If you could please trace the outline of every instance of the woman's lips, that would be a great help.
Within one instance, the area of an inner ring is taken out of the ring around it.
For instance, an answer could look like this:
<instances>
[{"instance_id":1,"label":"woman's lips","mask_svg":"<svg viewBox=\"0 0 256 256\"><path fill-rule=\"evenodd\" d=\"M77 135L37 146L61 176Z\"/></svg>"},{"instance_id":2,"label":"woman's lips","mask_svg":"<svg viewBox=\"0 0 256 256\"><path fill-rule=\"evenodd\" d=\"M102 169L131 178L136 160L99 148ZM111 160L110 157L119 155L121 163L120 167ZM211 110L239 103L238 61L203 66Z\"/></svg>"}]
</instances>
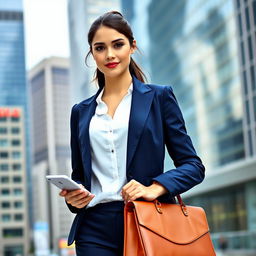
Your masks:
<instances>
[{"instance_id":1,"label":"woman's lips","mask_svg":"<svg viewBox=\"0 0 256 256\"><path fill-rule=\"evenodd\" d=\"M105 65L109 68L114 68L120 63L116 62L112 62L114 63L109 63Z\"/></svg>"}]
</instances>

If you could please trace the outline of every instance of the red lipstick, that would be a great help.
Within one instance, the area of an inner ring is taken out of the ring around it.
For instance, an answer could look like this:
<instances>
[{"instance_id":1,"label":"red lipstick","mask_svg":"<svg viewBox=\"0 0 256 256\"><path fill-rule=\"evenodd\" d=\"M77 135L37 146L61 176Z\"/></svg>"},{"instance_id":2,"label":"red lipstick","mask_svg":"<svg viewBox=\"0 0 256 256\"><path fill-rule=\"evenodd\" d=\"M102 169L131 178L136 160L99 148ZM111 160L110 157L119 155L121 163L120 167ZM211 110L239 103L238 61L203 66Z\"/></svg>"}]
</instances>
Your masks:
<instances>
[{"instance_id":1,"label":"red lipstick","mask_svg":"<svg viewBox=\"0 0 256 256\"><path fill-rule=\"evenodd\" d=\"M116 62L112 62L105 65L106 66L109 68L114 68L120 63Z\"/></svg>"}]
</instances>

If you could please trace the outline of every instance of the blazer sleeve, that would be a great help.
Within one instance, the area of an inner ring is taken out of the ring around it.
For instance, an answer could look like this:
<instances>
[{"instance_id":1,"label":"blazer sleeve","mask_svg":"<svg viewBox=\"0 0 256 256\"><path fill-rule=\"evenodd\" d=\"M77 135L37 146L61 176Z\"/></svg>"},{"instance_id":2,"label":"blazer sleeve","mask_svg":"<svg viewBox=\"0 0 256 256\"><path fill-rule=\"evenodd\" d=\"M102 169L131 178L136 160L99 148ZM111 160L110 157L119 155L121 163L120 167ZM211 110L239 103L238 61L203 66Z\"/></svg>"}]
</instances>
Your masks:
<instances>
[{"instance_id":1,"label":"blazer sleeve","mask_svg":"<svg viewBox=\"0 0 256 256\"><path fill-rule=\"evenodd\" d=\"M186 191L203 181L204 177L205 169L200 159L197 155L190 138L187 133L184 120L176 99L171 87L166 85L163 90L162 101L162 112L164 131L164 136L165 142L168 152L172 159L176 168L169 170L158 176L152 179L163 185L169 192L172 197L173 197Z\"/></svg>"},{"instance_id":2,"label":"blazer sleeve","mask_svg":"<svg viewBox=\"0 0 256 256\"><path fill-rule=\"evenodd\" d=\"M76 104L72 107L71 114L70 123L71 135L70 139L71 153L71 159L72 171L71 178L75 181L80 184L84 184L84 174L82 161L78 138L78 130L79 116L77 104ZM74 207L71 205L67 203L68 208L69 208L72 213L78 213L81 209Z\"/></svg>"}]
</instances>

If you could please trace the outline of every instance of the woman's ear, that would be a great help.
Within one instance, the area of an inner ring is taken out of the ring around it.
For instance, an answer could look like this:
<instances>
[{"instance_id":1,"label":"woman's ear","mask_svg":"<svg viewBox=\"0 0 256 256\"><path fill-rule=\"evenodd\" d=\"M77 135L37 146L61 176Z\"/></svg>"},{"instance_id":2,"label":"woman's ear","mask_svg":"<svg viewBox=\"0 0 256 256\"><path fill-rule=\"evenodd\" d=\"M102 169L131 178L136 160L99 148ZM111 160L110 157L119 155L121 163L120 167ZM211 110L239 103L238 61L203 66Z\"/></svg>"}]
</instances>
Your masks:
<instances>
[{"instance_id":1,"label":"woman's ear","mask_svg":"<svg viewBox=\"0 0 256 256\"><path fill-rule=\"evenodd\" d=\"M137 49L137 47L136 40L133 40L131 47L131 54L133 54Z\"/></svg>"}]
</instances>

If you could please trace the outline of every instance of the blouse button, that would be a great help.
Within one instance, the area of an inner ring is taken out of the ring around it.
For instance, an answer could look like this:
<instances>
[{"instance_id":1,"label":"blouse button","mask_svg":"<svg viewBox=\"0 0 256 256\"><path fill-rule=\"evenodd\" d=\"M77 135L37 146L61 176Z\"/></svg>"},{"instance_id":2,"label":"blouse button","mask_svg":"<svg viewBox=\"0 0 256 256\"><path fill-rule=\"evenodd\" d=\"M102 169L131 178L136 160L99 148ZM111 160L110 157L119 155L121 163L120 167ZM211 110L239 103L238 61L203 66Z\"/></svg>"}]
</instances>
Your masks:
<instances>
[{"instance_id":1,"label":"blouse button","mask_svg":"<svg viewBox=\"0 0 256 256\"><path fill-rule=\"evenodd\" d=\"M112 148L111 152L114 153L114 150Z\"/></svg>"}]
</instances>

